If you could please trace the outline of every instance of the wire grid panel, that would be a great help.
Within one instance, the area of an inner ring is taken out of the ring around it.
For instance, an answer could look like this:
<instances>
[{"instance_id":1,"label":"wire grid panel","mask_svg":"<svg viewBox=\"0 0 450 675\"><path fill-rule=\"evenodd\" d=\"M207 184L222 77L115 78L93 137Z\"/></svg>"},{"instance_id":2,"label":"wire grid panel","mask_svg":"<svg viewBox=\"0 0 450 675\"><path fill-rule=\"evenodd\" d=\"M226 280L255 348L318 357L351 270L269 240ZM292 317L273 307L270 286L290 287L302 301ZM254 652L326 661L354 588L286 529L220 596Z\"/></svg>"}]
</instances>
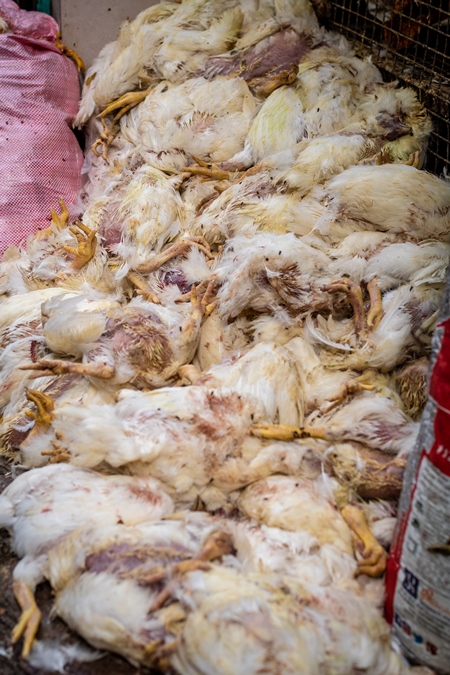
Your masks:
<instances>
[{"instance_id":1,"label":"wire grid panel","mask_svg":"<svg viewBox=\"0 0 450 675\"><path fill-rule=\"evenodd\" d=\"M427 108L433 122L433 131L430 141L426 168L438 174L445 169L450 172L450 0L332 0L331 15L332 27L347 37L359 55L364 56L371 54L375 63L382 71L386 79L397 79L402 84L414 87L423 103Z\"/></svg>"}]
</instances>

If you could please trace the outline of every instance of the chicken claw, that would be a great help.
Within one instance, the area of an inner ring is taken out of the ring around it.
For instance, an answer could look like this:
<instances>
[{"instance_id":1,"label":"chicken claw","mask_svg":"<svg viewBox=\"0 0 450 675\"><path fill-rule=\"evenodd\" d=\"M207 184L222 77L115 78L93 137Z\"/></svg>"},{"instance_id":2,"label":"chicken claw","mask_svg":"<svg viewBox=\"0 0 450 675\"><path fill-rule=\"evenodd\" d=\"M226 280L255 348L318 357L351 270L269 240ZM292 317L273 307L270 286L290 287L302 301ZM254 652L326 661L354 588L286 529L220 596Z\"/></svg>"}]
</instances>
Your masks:
<instances>
[{"instance_id":1,"label":"chicken claw","mask_svg":"<svg viewBox=\"0 0 450 675\"><path fill-rule=\"evenodd\" d=\"M409 159L403 164L407 165L412 166L415 168L420 169L421 161L421 154L419 150L416 151L410 154Z\"/></svg>"},{"instance_id":2,"label":"chicken claw","mask_svg":"<svg viewBox=\"0 0 450 675\"><path fill-rule=\"evenodd\" d=\"M198 379L202 377L202 373L195 365L191 364L181 366L178 370L178 375L180 376L180 380L177 384L178 386L182 386L186 384L194 384Z\"/></svg>"},{"instance_id":3,"label":"chicken claw","mask_svg":"<svg viewBox=\"0 0 450 675\"><path fill-rule=\"evenodd\" d=\"M13 593L22 611L21 615L18 622L13 629L11 642L14 644L24 635L24 639L22 651L22 658L27 659L29 654L39 627L41 618L41 613L36 603L33 591L25 582L13 581Z\"/></svg>"},{"instance_id":4,"label":"chicken claw","mask_svg":"<svg viewBox=\"0 0 450 675\"><path fill-rule=\"evenodd\" d=\"M84 62L75 50L69 48L62 43L61 38L61 34L58 30L56 37L55 43L55 47L56 47L68 57L72 59L75 63L79 72L84 73L86 69Z\"/></svg>"},{"instance_id":5,"label":"chicken claw","mask_svg":"<svg viewBox=\"0 0 450 675\"><path fill-rule=\"evenodd\" d=\"M192 246L195 246L204 253L208 259L214 259L214 255L211 253L209 245L203 237L188 237L171 246L162 252L156 255L148 262L141 265L137 271L142 274L148 274L154 272L171 259L180 255L186 255Z\"/></svg>"},{"instance_id":6,"label":"chicken claw","mask_svg":"<svg viewBox=\"0 0 450 675\"><path fill-rule=\"evenodd\" d=\"M78 247L63 246L65 251L74 255L75 257L71 265L71 269L78 270L85 266L93 257L95 253L97 244L96 232L92 230L80 221L75 225L69 228L76 238L78 243Z\"/></svg>"},{"instance_id":7,"label":"chicken claw","mask_svg":"<svg viewBox=\"0 0 450 675\"><path fill-rule=\"evenodd\" d=\"M28 410L25 412L26 416L36 421L32 431L35 433L39 430L44 431L49 428L54 418L54 402L52 398L42 392L30 389L28 389L26 393L27 399L35 404L37 408L36 412Z\"/></svg>"},{"instance_id":8,"label":"chicken claw","mask_svg":"<svg viewBox=\"0 0 450 675\"><path fill-rule=\"evenodd\" d=\"M373 277L367 284L370 300L370 308L367 317L367 324L369 328L376 328L380 322L383 316L382 303L382 297L381 292L378 286L378 281L376 277Z\"/></svg>"},{"instance_id":9,"label":"chicken claw","mask_svg":"<svg viewBox=\"0 0 450 675\"><path fill-rule=\"evenodd\" d=\"M341 511L342 516L351 530L362 543L364 548L362 554L363 559L358 561L358 569L357 574L363 574L376 577L380 576L385 572L387 561L387 554L385 550L379 543L373 535L368 526L363 513L357 506L351 505L346 505Z\"/></svg>"},{"instance_id":10,"label":"chicken claw","mask_svg":"<svg viewBox=\"0 0 450 675\"><path fill-rule=\"evenodd\" d=\"M251 428L251 434L257 437L284 441L290 441L296 439L307 437L317 438L327 440L328 438L323 428L324 427L298 427L279 424L271 425L253 424Z\"/></svg>"},{"instance_id":11,"label":"chicken claw","mask_svg":"<svg viewBox=\"0 0 450 675\"><path fill-rule=\"evenodd\" d=\"M347 278L342 278L322 287L322 290L331 293L343 293L347 295L349 301L352 306L354 313L355 331L358 335L362 333L366 330L366 319L363 302L362 291L359 285Z\"/></svg>"},{"instance_id":12,"label":"chicken claw","mask_svg":"<svg viewBox=\"0 0 450 675\"><path fill-rule=\"evenodd\" d=\"M57 214L52 208L51 213L52 221L58 230L62 230L68 225L69 219L69 212L65 203L61 197L59 201L61 212L59 216Z\"/></svg>"},{"instance_id":13,"label":"chicken claw","mask_svg":"<svg viewBox=\"0 0 450 675\"><path fill-rule=\"evenodd\" d=\"M189 174L202 176L210 179L219 181L224 180L231 180L236 177L236 171L227 171L212 163L208 163L193 155L194 160L198 166L194 166L194 165L183 168L183 172L189 172Z\"/></svg>"},{"instance_id":14,"label":"chicken claw","mask_svg":"<svg viewBox=\"0 0 450 675\"><path fill-rule=\"evenodd\" d=\"M60 231L64 229L67 225L69 221L69 212L67 208L63 199L59 197L59 202L61 210L59 217L54 209L51 209L51 216L52 224ZM36 239L44 239L54 234L54 229L50 226L39 231L34 235Z\"/></svg>"},{"instance_id":15,"label":"chicken claw","mask_svg":"<svg viewBox=\"0 0 450 675\"><path fill-rule=\"evenodd\" d=\"M100 134L99 138L92 144L91 149L96 157L101 157L107 162L107 154L109 146L112 144L118 131L118 126L114 123L109 127L106 120L102 118L103 131ZM101 155L97 150L100 145L102 149Z\"/></svg>"},{"instance_id":16,"label":"chicken claw","mask_svg":"<svg viewBox=\"0 0 450 675\"><path fill-rule=\"evenodd\" d=\"M98 117L102 119L111 113L117 111L114 117L114 121L117 121L131 109L143 101L153 89L153 87L145 90L132 92L128 92L106 106L98 116Z\"/></svg>"},{"instance_id":17,"label":"chicken claw","mask_svg":"<svg viewBox=\"0 0 450 675\"><path fill-rule=\"evenodd\" d=\"M154 304L161 304L161 302L157 295L152 292L143 276L136 272L131 271L127 275L127 279L135 286L137 290L137 294L140 295L150 302Z\"/></svg>"},{"instance_id":18,"label":"chicken claw","mask_svg":"<svg viewBox=\"0 0 450 675\"><path fill-rule=\"evenodd\" d=\"M360 376L350 380L347 382L341 385L336 395L328 399L331 403L324 408L321 408L321 413L327 413L345 401L348 396L352 396L362 391L366 390L370 391L374 389L375 385L369 383L374 375L374 371L370 370L364 373Z\"/></svg>"},{"instance_id":19,"label":"chicken claw","mask_svg":"<svg viewBox=\"0 0 450 675\"><path fill-rule=\"evenodd\" d=\"M70 461L71 457L71 453L68 451L63 449L60 444L56 441L51 441L53 448L52 450L45 450L41 451L41 455L51 457L48 464L52 464Z\"/></svg>"}]
</instances>

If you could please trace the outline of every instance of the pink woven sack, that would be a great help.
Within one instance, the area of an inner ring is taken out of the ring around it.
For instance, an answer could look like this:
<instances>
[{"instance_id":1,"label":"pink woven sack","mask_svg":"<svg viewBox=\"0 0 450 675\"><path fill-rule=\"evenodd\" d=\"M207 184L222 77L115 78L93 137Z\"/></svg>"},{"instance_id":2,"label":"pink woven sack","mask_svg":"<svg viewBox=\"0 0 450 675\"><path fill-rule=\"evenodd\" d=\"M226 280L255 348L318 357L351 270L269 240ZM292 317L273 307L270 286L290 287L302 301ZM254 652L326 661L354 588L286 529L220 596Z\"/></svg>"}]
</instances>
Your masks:
<instances>
[{"instance_id":1,"label":"pink woven sack","mask_svg":"<svg viewBox=\"0 0 450 675\"><path fill-rule=\"evenodd\" d=\"M39 229L48 226L51 208L57 208L59 197L63 198L74 216L78 211L77 204L81 181L82 153L70 126L78 108L79 92L78 74L75 64L55 46L58 25L50 16L40 13L20 10L13 0L0 0L0 16L8 25L9 32L0 34L0 253L11 245L17 245Z\"/></svg>"}]
</instances>

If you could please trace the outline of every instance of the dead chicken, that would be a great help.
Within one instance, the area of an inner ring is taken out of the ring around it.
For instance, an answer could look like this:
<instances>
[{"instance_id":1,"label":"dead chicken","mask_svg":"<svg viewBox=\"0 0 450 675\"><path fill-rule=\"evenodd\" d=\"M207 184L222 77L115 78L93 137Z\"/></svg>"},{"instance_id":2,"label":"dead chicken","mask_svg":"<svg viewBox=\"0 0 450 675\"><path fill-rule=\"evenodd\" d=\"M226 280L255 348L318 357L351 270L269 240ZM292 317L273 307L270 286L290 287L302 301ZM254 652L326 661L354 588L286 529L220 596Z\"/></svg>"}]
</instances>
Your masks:
<instances>
[{"instance_id":1,"label":"dead chicken","mask_svg":"<svg viewBox=\"0 0 450 675\"><path fill-rule=\"evenodd\" d=\"M450 223L450 184L433 175L410 166L398 164L387 164L382 166L363 166L350 168L332 179L326 186L321 194L321 198L326 206L323 216L319 218L315 226L318 236L324 238L331 243L339 243L351 232L370 230L400 235L413 242L418 242L428 239L446 242L449 240ZM383 199L377 199L382 193Z\"/></svg>"},{"instance_id":2,"label":"dead chicken","mask_svg":"<svg viewBox=\"0 0 450 675\"><path fill-rule=\"evenodd\" d=\"M221 257L213 269L217 281L221 286L217 294L217 309L224 318L233 318L244 310L252 309L261 312L273 311L281 307L286 308L289 313L299 318L313 311L323 310L330 306L330 297L322 290L328 279L328 268L330 261L326 254L310 246L292 234L280 235L273 233L260 233L252 237L238 236L229 239Z\"/></svg>"},{"instance_id":3,"label":"dead chicken","mask_svg":"<svg viewBox=\"0 0 450 675\"><path fill-rule=\"evenodd\" d=\"M381 575L385 570L387 559L386 551L378 542L368 526L364 511L358 506L353 504L351 490L341 485L334 479L324 473L313 480L297 477L274 475L256 482L244 489L236 498L236 504L242 513L262 524L294 532L303 531L315 538L319 547L328 546L331 553L338 557L343 554L342 565L347 565L348 572L344 576L351 577L354 572L354 549L352 532L356 542L358 573L376 577Z\"/></svg>"},{"instance_id":4,"label":"dead chicken","mask_svg":"<svg viewBox=\"0 0 450 675\"><path fill-rule=\"evenodd\" d=\"M180 508L192 507L200 497L209 511L227 507L229 493L259 479L278 472L296 475L304 471L304 465L319 447L324 451L328 444L314 439L306 439L300 444L268 442L250 435L253 425L270 420L261 403L232 389L216 389L199 386L164 388L151 392L124 390L117 394L119 400L116 405L69 405L55 406L51 427L43 434L37 434L22 445L22 461L26 467L42 465L42 454L54 461L68 461L72 464L94 468L105 465L137 475L151 475L161 480Z\"/></svg>"},{"instance_id":5,"label":"dead chicken","mask_svg":"<svg viewBox=\"0 0 450 675\"><path fill-rule=\"evenodd\" d=\"M370 93L356 95L357 105L353 115L346 119L342 115L342 124L315 127L321 114L326 113L326 105L317 101L312 110L303 111L301 101L302 94L293 87L287 87L273 93L259 111L252 125L243 150L227 162L218 165L217 170L233 170L247 168L257 161L261 162L251 169L250 173L269 169L276 181L296 190L300 196L306 195L316 185L324 183L334 175L356 164L363 163L382 163L393 161L420 164L420 158L424 155L431 126L430 121L413 90L395 89L379 84L370 84ZM329 95L331 107L338 104L333 88L334 82ZM397 140L407 136L410 140L409 144L403 141L403 146L395 151Z\"/></svg>"},{"instance_id":6,"label":"dead chicken","mask_svg":"<svg viewBox=\"0 0 450 675\"><path fill-rule=\"evenodd\" d=\"M338 297L346 297L352 308L353 318L335 320L331 314L326 318L320 315L316 317L308 316L305 321L305 338L314 344L320 346L323 363L328 367L341 369L350 368L361 371L370 368L378 369L382 372L388 372L397 366L427 353L435 324L442 294L441 283L434 287L433 282L416 287L406 284L386 293L382 296L375 282L369 289L370 295L370 309L366 315L361 287L346 276L333 282L324 288Z\"/></svg>"},{"instance_id":7,"label":"dead chicken","mask_svg":"<svg viewBox=\"0 0 450 675\"><path fill-rule=\"evenodd\" d=\"M285 649L271 649L271 665L304 666L305 650L311 667L321 667L325 673L335 673L336 654L326 658L324 649L332 644L339 653L339 663L345 657L342 674L347 673L352 663L376 674L382 666L384 672L400 673L399 669L388 670L390 662L398 667L395 654L390 652L387 627L368 602L332 587L323 588L306 586L292 577L247 573L239 566L239 548L233 557L235 540L222 520L198 514L181 514L163 521L127 527L85 528L67 537L49 551L45 573L55 592L55 612L94 646L118 651L135 664L156 665L164 669L171 665L179 672L202 672L195 668L196 658L206 659L201 650L197 651L191 623L197 624L211 601L217 610L208 623L217 628L217 621L225 622L224 631L231 617L234 627L233 653L228 653L226 659L217 659L217 642L214 663L209 661L208 672L259 672L261 644L250 652L245 660L236 635L236 617L244 612L246 626L255 626L255 611L262 618L278 627L278 632L270 631L271 641L278 639ZM356 653L349 653L348 644L341 641L350 629ZM252 638L266 642L267 638L258 630ZM374 641L373 653L367 654L369 635ZM358 631L362 632L360 654L356 648ZM309 640L299 654L305 630ZM279 607L291 607L286 616ZM325 618L333 606L332 619ZM247 602L253 618L247 617ZM340 621L333 620L335 611ZM95 601L94 613L89 609ZM214 564L222 558L222 565Z\"/></svg>"},{"instance_id":8,"label":"dead chicken","mask_svg":"<svg viewBox=\"0 0 450 675\"><path fill-rule=\"evenodd\" d=\"M134 664L155 665L162 659L166 646L173 644L188 611L177 603L163 607L164 602L171 598L166 589L169 582L191 570L209 568L210 561L232 553L232 540L227 531L220 528L221 523L205 514L188 514L185 519L180 513L176 518L138 524L134 526L86 527L67 537L49 551L45 574L55 592L54 612L96 648L113 650L121 654Z\"/></svg>"},{"instance_id":9,"label":"dead chicken","mask_svg":"<svg viewBox=\"0 0 450 675\"><path fill-rule=\"evenodd\" d=\"M239 40L231 52L210 58L206 62L202 74L211 79L218 75L238 76L244 79L255 94L260 97L268 96L279 86L293 83L298 73L298 64L323 37L322 33L309 3L302 2L295 8L287 2L284 7L277 8L281 16L270 19L262 25L257 25Z\"/></svg>"},{"instance_id":10,"label":"dead chicken","mask_svg":"<svg viewBox=\"0 0 450 675\"><path fill-rule=\"evenodd\" d=\"M255 101L245 82L239 79L218 77L211 81L198 77L176 85L164 81L154 89L145 101L121 120L120 133L121 137L133 145L146 163L169 173L183 172L184 168L193 163L192 157L202 158L208 161L219 162L228 158L242 147L255 107ZM202 170L199 165L197 173L202 176ZM190 173L197 172L193 167ZM216 101L220 101L219 108Z\"/></svg>"},{"instance_id":11,"label":"dead chicken","mask_svg":"<svg viewBox=\"0 0 450 675\"><path fill-rule=\"evenodd\" d=\"M389 627L380 614L363 599L353 597L346 592L332 587L311 587L286 576L244 575L235 570L212 565L210 570L192 572L182 576L174 590L176 597L190 610L177 639L171 647L166 661L178 672L188 675L198 675L205 672L218 675L259 673L263 671L290 673L317 673L346 675L363 671L368 674L400 675L412 672L403 663L400 656L391 648Z\"/></svg>"},{"instance_id":12,"label":"dead chicken","mask_svg":"<svg viewBox=\"0 0 450 675\"><path fill-rule=\"evenodd\" d=\"M58 353L82 357L82 363L58 359L40 359L24 368L40 373L51 374L75 373L101 379L112 385L131 383L138 387L153 387L162 386L174 378L180 366L192 359L197 348L200 327L204 314L202 298L194 289L191 294L191 306L172 303L163 307L137 297L121 309L114 302L99 311L94 303L93 310L89 311L89 303L83 308L83 300L78 300L53 304L51 314L44 326L44 338L48 346Z\"/></svg>"},{"instance_id":13,"label":"dead chicken","mask_svg":"<svg viewBox=\"0 0 450 675\"><path fill-rule=\"evenodd\" d=\"M173 511L172 501L153 478L104 475L86 469L65 465L54 465L32 470L22 474L0 495L0 524L11 531L13 538L12 546L15 552L21 559L14 569L13 591L22 611L21 617L13 632L13 643L24 636L22 656L28 656L38 629L41 615L34 598L35 587L44 580L49 550L62 539L81 526L101 525L102 528L112 524L133 525L150 520L157 520Z\"/></svg>"},{"instance_id":14,"label":"dead chicken","mask_svg":"<svg viewBox=\"0 0 450 675\"><path fill-rule=\"evenodd\" d=\"M256 399L263 407L267 418L279 420L280 424L291 424L286 420L297 420L298 426L303 424L303 396L302 387L295 360L290 352L281 346L274 343L268 342L257 344L243 354L237 354L232 358L224 361L202 373L192 365L187 365L180 368L180 376L196 385L207 386L215 389L230 388L240 393Z\"/></svg>"},{"instance_id":15,"label":"dead chicken","mask_svg":"<svg viewBox=\"0 0 450 675\"><path fill-rule=\"evenodd\" d=\"M26 253L11 248L4 257L0 266L0 277L2 290L10 295L63 284L66 280L70 287L76 288L87 282L106 290L108 283L108 273L106 269L106 253L101 246L97 247L96 233L78 220L69 225L69 213L63 201L60 200L61 212L59 216L52 209L52 221L48 228L39 231L28 239Z\"/></svg>"}]
</instances>

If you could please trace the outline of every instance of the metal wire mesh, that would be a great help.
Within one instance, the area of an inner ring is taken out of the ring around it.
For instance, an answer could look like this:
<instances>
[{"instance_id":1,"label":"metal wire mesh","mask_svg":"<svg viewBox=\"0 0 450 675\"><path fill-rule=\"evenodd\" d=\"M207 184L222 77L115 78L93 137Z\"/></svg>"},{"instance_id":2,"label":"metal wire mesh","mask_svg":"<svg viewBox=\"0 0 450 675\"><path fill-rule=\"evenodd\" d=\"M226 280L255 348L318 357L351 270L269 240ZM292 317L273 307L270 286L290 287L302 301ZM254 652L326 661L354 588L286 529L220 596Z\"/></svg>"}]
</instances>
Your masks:
<instances>
[{"instance_id":1,"label":"metal wire mesh","mask_svg":"<svg viewBox=\"0 0 450 675\"><path fill-rule=\"evenodd\" d=\"M331 0L331 27L343 34L349 39L357 53L362 56L372 55L374 63L380 68L386 80L398 80L400 84L411 86L417 91L420 99L427 108L433 122L433 129L428 151L426 168L439 175L445 170L450 172L450 0Z\"/></svg>"}]
</instances>

